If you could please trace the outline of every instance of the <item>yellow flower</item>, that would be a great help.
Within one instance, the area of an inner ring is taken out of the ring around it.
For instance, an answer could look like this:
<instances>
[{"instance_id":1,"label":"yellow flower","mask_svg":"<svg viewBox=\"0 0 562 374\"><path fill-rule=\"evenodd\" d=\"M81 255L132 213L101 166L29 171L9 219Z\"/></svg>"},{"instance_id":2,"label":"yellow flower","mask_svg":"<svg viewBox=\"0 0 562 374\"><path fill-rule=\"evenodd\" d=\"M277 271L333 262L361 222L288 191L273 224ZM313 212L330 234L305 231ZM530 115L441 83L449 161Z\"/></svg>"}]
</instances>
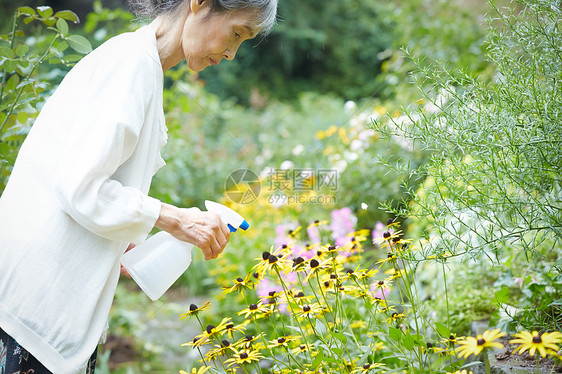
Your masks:
<instances>
[{"instance_id":1,"label":"yellow flower","mask_svg":"<svg viewBox=\"0 0 562 374\"><path fill-rule=\"evenodd\" d=\"M251 350L243 350L236 353L230 358L225 361L228 367L235 365L241 365L247 363L251 363L254 361L259 361L259 359L264 357L259 351Z\"/></svg>"},{"instance_id":2,"label":"yellow flower","mask_svg":"<svg viewBox=\"0 0 562 374\"><path fill-rule=\"evenodd\" d=\"M190 308L190 311L186 313L180 314L180 321L184 319L189 316L196 315L202 311L206 309L210 306L210 302L206 302L203 306L199 307L195 304L191 304L189 310Z\"/></svg>"},{"instance_id":3,"label":"yellow flower","mask_svg":"<svg viewBox=\"0 0 562 374\"><path fill-rule=\"evenodd\" d=\"M513 335L519 339L514 339L509 341L510 343L519 344L519 346L513 351L522 355L527 350L529 350L529 354L532 358L537 350L544 359L550 351L557 352L560 348L555 344L562 343L562 333L558 332L547 333L539 334L536 330L531 333L524 331Z\"/></svg>"},{"instance_id":4,"label":"yellow flower","mask_svg":"<svg viewBox=\"0 0 562 374\"><path fill-rule=\"evenodd\" d=\"M287 335L289 336L282 336L276 339L272 340L268 346L268 348L275 348L283 346L283 347L288 348L288 343L292 342L297 340L297 338L293 336Z\"/></svg>"},{"instance_id":5,"label":"yellow flower","mask_svg":"<svg viewBox=\"0 0 562 374\"><path fill-rule=\"evenodd\" d=\"M472 371L468 371L465 369L457 371L450 373L452 372L447 372L447 374L473 374L473 372Z\"/></svg>"},{"instance_id":6,"label":"yellow flower","mask_svg":"<svg viewBox=\"0 0 562 374\"><path fill-rule=\"evenodd\" d=\"M244 320L241 324L237 325L236 325L232 322L228 322L226 325L224 330L222 331L222 335L227 334L232 340L233 338L234 332L238 331L243 333L245 331L246 327L250 322L249 320Z\"/></svg>"},{"instance_id":7,"label":"yellow flower","mask_svg":"<svg viewBox=\"0 0 562 374\"><path fill-rule=\"evenodd\" d=\"M356 368L352 371L351 372L352 374L357 373L366 373L376 368L382 367L385 365L382 363L376 363L372 364L368 363L366 363L360 367Z\"/></svg>"},{"instance_id":8,"label":"yellow flower","mask_svg":"<svg viewBox=\"0 0 562 374\"><path fill-rule=\"evenodd\" d=\"M249 278L251 278L251 274L249 272L243 279L239 277L234 280L234 285L229 287L223 287L224 291L222 292L226 294L228 293L235 292L233 291L241 292L245 289L249 289L253 288L253 281Z\"/></svg>"},{"instance_id":9,"label":"yellow flower","mask_svg":"<svg viewBox=\"0 0 562 374\"><path fill-rule=\"evenodd\" d=\"M185 372L187 371L181 370L178 372L181 374L203 374L209 370L210 369L208 366L204 366L197 369L198 368L192 368L190 372Z\"/></svg>"},{"instance_id":10,"label":"yellow flower","mask_svg":"<svg viewBox=\"0 0 562 374\"><path fill-rule=\"evenodd\" d=\"M236 314L240 315L244 314L244 317L247 318L251 316L255 318L260 318L270 314L270 309L266 307L260 302L256 304L251 304L247 307L249 308L244 309Z\"/></svg>"},{"instance_id":11,"label":"yellow flower","mask_svg":"<svg viewBox=\"0 0 562 374\"><path fill-rule=\"evenodd\" d=\"M499 348L503 348L502 344L494 341L507 334L500 332L500 329L496 329L491 331L485 331L482 335L478 335L476 338L472 337L467 337L459 341L459 347L455 350L459 353L459 357L468 358L471 354L478 355L484 348L493 347Z\"/></svg>"},{"instance_id":12,"label":"yellow flower","mask_svg":"<svg viewBox=\"0 0 562 374\"><path fill-rule=\"evenodd\" d=\"M322 306L316 303L312 303L314 304L309 304L301 305L299 309L294 312L298 317L313 316L313 317L321 313L323 310Z\"/></svg>"}]
</instances>

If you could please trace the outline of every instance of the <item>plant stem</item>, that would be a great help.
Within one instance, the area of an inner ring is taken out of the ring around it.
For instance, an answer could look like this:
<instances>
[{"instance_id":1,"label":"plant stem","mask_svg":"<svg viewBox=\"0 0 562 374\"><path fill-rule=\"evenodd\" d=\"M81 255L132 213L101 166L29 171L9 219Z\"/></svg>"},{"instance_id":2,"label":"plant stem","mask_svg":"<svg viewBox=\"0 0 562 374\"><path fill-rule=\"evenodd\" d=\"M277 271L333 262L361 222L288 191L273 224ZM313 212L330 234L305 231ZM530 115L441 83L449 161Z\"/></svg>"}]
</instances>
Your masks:
<instances>
[{"instance_id":1,"label":"plant stem","mask_svg":"<svg viewBox=\"0 0 562 374\"><path fill-rule=\"evenodd\" d=\"M491 374L491 368L489 360L489 356L488 355L487 349L486 349L482 352L484 361L485 369L485 373L487 374Z\"/></svg>"},{"instance_id":2,"label":"plant stem","mask_svg":"<svg viewBox=\"0 0 562 374\"><path fill-rule=\"evenodd\" d=\"M13 21L12 29L11 34L10 47L12 50L15 42L15 32L17 21L18 14L17 10L14 14ZM0 91L0 104L2 104L3 98L3 94L6 81L6 73L4 70L4 73L2 77L2 81Z\"/></svg>"},{"instance_id":3,"label":"plant stem","mask_svg":"<svg viewBox=\"0 0 562 374\"><path fill-rule=\"evenodd\" d=\"M35 70L43 61L52 48L55 42L61 34L57 33L51 42L49 46L42 56L37 60L28 74L22 80L22 82L30 78ZM26 85L22 85L19 90L7 113L5 118L0 126L0 134L3 129L14 109Z\"/></svg>"}]
</instances>

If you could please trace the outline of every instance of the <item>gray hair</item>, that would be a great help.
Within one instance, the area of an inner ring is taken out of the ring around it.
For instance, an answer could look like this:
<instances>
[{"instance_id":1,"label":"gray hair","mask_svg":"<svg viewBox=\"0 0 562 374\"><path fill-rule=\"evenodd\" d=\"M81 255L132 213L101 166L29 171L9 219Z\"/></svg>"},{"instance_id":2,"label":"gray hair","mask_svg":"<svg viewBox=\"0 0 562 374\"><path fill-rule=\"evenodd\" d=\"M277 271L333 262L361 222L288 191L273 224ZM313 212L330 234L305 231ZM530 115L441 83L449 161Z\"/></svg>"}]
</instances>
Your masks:
<instances>
[{"instance_id":1,"label":"gray hair","mask_svg":"<svg viewBox=\"0 0 562 374\"><path fill-rule=\"evenodd\" d=\"M245 10L254 12L256 16L254 26L260 28L260 34L267 35L276 23L278 0L204 0L211 1L211 12L225 12L239 10ZM184 3L189 0L128 0L129 5L133 11L137 16L153 18L165 14L171 14L179 8Z\"/></svg>"}]
</instances>

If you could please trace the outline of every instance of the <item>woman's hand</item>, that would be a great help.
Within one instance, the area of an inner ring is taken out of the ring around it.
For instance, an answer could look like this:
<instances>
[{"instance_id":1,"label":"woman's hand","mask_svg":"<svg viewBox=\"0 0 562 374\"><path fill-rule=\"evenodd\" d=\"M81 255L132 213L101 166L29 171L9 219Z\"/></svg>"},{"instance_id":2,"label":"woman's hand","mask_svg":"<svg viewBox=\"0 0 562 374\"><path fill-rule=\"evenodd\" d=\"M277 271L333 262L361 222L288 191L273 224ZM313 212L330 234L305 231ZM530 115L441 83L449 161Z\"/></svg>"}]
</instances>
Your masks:
<instances>
[{"instance_id":1,"label":"woman's hand","mask_svg":"<svg viewBox=\"0 0 562 374\"><path fill-rule=\"evenodd\" d=\"M168 232L178 239L193 244L202 250L206 260L216 259L223 250L228 242L230 235L230 231L225 223L223 223L219 215L215 212L202 211L197 208L180 208L167 204L163 203L160 214L155 226Z\"/></svg>"}]
</instances>

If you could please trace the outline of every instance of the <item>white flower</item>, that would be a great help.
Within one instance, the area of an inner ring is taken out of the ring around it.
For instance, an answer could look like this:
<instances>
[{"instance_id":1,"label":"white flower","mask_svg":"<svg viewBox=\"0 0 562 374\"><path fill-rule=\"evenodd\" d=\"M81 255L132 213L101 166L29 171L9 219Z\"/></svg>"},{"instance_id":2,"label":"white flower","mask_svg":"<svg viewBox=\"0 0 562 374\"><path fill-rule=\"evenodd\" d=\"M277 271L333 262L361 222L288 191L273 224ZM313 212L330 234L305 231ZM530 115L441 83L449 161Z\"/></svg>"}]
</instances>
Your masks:
<instances>
[{"instance_id":1,"label":"white flower","mask_svg":"<svg viewBox=\"0 0 562 374\"><path fill-rule=\"evenodd\" d=\"M280 168L282 170L286 170L294 168L294 166L295 166L293 162L289 160L286 160L281 163Z\"/></svg>"},{"instance_id":2,"label":"white flower","mask_svg":"<svg viewBox=\"0 0 562 374\"><path fill-rule=\"evenodd\" d=\"M343 160L339 160L334 164L334 168L340 173L344 172L347 167L347 161Z\"/></svg>"},{"instance_id":3,"label":"white flower","mask_svg":"<svg viewBox=\"0 0 562 374\"><path fill-rule=\"evenodd\" d=\"M355 102L351 101L347 101L344 105L344 111L348 114L350 114L355 111L355 110L357 106Z\"/></svg>"},{"instance_id":4,"label":"white flower","mask_svg":"<svg viewBox=\"0 0 562 374\"><path fill-rule=\"evenodd\" d=\"M363 148L363 143L362 141L358 139L354 139L350 144L350 149L353 151L357 151Z\"/></svg>"},{"instance_id":5,"label":"white flower","mask_svg":"<svg viewBox=\"0 0 562 374\"><path fill-rule=\"evenodd\" d=\"M303 145L302 144L298 144L298 145L294 147L292 151L293 155L297 156L301 154L304 150L305 149Z\"/></svg>"},{"instance_id":6,"label":"white flower","mask_svg":"<svg viewBox=\"0 0 562 374\"><path fill-rule=\"evenodd\" d=\"M367 204L363 202L362 204L361 202L361 207L363 210L367 210L368 208L368 204Z\"/></svg>"}]
</instances>

